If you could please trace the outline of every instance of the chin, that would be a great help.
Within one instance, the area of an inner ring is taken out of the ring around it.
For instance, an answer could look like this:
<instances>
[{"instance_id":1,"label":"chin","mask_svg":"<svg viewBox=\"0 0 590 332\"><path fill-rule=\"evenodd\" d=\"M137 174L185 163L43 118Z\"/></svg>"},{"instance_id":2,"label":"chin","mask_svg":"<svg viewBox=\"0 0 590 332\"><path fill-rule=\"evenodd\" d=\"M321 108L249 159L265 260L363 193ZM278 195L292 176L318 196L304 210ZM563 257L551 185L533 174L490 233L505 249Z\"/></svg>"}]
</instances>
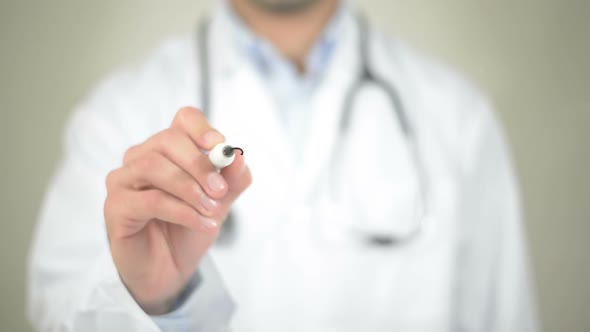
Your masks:
<instances>
[{"instance_id":1,"label":"chin","mask_svg":"<svg viewBox=\"0 0 590 332\"><path fill-rule=\"evenodd\" d=\"M312 6L321 0L249 0L254 3L259 7L270 12L287 14L300 12Z\"/></svg>"}]
</instances>

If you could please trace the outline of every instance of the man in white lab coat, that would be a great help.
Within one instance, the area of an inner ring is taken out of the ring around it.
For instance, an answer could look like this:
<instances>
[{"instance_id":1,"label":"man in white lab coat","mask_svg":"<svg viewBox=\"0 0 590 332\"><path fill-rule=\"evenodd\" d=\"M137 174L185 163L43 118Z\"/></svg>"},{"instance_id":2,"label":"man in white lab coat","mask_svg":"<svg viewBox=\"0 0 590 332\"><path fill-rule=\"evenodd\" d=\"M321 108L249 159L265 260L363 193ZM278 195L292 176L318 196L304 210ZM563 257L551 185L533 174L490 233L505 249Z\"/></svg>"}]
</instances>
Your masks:
<instances>
[{"instance_id":1,"label":"man in white lab coat","mask_svg":"<svg viewBox=\"0 0 590 332\"><path fill-rule=\"evenodd\" d=\"M237 0L221 2L197 45L193 35L169 41L141 64L108 77L73 114L65 136L65 155L44 202L31 253L29 273L29 318L39 331L392 331L536 331L537 327L514 177L502 135L486 100L465 80L370 27L367 35L360 32L357 16L347 3L336 0ZM345 132L340 125L351 88L358 81L362 64L399 93L405 119L396 117L396 107L372 86L358 93ZM210 162L205 152L227 139L246 151L219 173ZM410 141L404 131L406 120L414 134ZM207 114L185 105L207 106ZM231 222L222 226L231 208ZM419 200L423 213L414 213ZM369 59L359 58L365 50Z\"/></svg>"}]
</instances>

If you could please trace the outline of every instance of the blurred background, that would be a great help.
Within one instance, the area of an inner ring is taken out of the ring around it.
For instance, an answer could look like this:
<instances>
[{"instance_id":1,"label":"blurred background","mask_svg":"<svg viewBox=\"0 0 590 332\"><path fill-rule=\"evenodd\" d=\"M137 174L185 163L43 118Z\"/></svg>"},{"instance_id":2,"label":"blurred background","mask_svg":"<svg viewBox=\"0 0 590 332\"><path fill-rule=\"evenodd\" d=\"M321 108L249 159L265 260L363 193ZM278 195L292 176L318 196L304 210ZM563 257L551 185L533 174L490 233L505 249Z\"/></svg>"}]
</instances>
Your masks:
<instances>
[{"instance_id":1,"label":"blurred background","mask_svg":"<svg viewBox=\"0 0 590 332\"><path fill-rule=\"evenodd\" d=\"M543 328L547 331L590 331L590 174L589 126L590 121L590 1L476 0L433 1L365 0L355 2L385 30L464 73L492 97L508 134L521 182L529 242ZM215 1L177 0L159 1L137 0L120 1L112 0L93 1L63 0L46 1L0 0L0 91L1 157L0 305L0 331L30 331L24 316L25 263L31 235L41 198L61 152L60 143L64 122L68 114L101 77L113 69L138 60L167 37L193 30L198 18L210 10Z\"/></svg>"}]
</instances>

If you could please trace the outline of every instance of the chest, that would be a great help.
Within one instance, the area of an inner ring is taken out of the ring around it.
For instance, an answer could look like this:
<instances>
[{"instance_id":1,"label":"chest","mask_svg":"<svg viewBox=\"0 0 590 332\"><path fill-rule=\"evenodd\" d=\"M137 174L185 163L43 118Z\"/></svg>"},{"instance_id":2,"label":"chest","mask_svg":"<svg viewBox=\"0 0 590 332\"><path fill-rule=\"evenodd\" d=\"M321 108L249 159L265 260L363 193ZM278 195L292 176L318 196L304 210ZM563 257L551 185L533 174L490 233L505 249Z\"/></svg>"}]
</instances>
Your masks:
<instances>
[{"instance_id":1,"label":"chest","mask_svg":"<svg viewBox=\"0 0 590 332\"><path fill-rule=\"evenodd\" d=\"M446 158L437 147L435 138L421 136L419 142L408 142L390 105L376 97L365 107L356 108L350 119L350 125L344 133L339 126L348 84L335 82L304 103L310 116L306 136L289 138L276 105L253 75L245 75L216 88L214 108L212 123L228 136L228 140L244 148L247 162L253 174L253 184L235 205L231 240L213 249L213 256L240 308L238 319L248 324L257 324L248 318L263 310L277 312L266 326L276 319L277 326L284 326L285 314L307 303L304 313L307 319L293 321L294 326L308 322L370 322L375 328L408 324L443 324L447 318L453 273L453 247L458 214L458 187ZM403 240L419 227L419 235L402 247L388 244L388 238ZM364 312L366 319L345 319L354 312ZM300 161L295 157L297 149L304 152ZM400 314L391 315L392 308L400 309Z\"/></svg>"}]
</instances>

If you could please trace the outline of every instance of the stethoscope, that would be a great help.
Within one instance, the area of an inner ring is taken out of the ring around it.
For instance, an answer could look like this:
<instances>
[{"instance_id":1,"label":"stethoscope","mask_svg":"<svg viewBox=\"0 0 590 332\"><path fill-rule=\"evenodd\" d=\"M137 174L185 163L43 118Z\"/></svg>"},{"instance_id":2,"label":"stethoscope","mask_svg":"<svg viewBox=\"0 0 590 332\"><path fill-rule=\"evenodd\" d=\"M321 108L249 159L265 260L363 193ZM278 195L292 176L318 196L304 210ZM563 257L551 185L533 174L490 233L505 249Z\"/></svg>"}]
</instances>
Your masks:
<instances>
[{"instance_id":1,"label":"stethoscope","mask_svg":"<svg viewBox=\"0 0 590 332\"><path fill-rule=\"evenodd\" d=\"M340 120L340 131L342 136L349 129L352 110L354 102L364 86L371 85L382 90L393 106L392 112L395 116L405 138L413 168L416 174L418 189L417 215L414 227L404 234L398 235L389 234L384 232L367 232L361 237L366 244L382 247L398 247L410 243L423 233L427 224L427 204L428 182L418 150L415 132L408 119L407 114L399 93L395 86L385 81L371 70L369 58L369 34L366 21L360 14L357 18L359 34L360 66L360 74L358 78L350 87L344 99L343 114ZM211 94L211 80L209 68L209 58L208 35L209 21L203 20L198 29L197 40L199 63L201 110L206 116L210 116ZM230 213L224 224L218 243L228 243L232 238L236 227L233 215ZM230 152L229 148L225 146L226 151ZM220 146L220 151L225 147Z\"/></svg>"}]
</instances>

